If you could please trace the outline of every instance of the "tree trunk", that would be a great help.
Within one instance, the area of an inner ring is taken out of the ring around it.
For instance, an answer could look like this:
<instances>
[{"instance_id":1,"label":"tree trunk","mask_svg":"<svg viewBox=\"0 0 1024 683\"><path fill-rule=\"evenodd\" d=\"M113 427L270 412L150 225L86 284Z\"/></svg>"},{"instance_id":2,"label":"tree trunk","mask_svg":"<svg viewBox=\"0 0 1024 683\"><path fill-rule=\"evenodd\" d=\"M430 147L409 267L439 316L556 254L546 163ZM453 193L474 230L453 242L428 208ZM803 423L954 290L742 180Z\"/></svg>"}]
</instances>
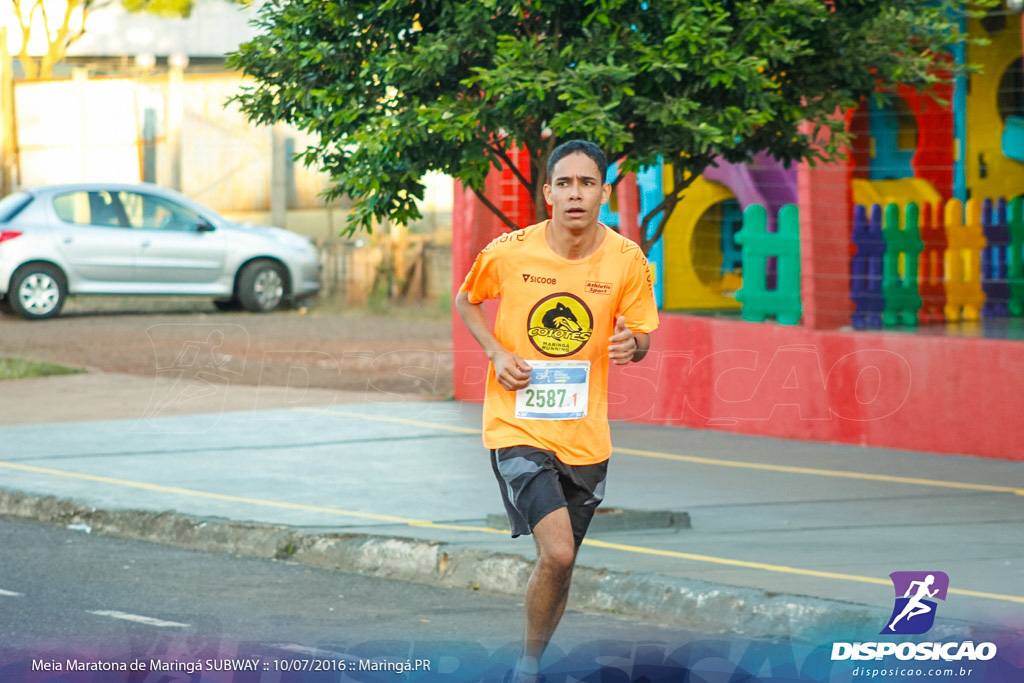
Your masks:
<instances>
[{"instance_id":1,"label":"tree trunk","mask_svg":"<svg viewBox=\"0 0 1024 683\"><path fill-rule=\"evenodd\" d=\"M704 164L698 172L691 169L684 169L678 164L674 164L672 168L673 188L665 194L664 199L643 218L641 226L641 248L646 256L652 247L663 235L668 221L682 198L683 192L699 177L708 164ZM648 232L651 221L660 215L661 219L653 235Z\"/></svg>"},{"instance_id":2,"label":"tree trunk","mask_svg":"<svg viewBox=\"0 0 1024 683\"><path fill-rule=\"evenodd\" d=\"M534 201L535 209L535 220L538 222L546 220L550 217L548 211L543 189L547 181L547 163L556 144L557 137L552 133L539 147L537 152L531 151L531 195Z\"/></svg>"}]
</instances>

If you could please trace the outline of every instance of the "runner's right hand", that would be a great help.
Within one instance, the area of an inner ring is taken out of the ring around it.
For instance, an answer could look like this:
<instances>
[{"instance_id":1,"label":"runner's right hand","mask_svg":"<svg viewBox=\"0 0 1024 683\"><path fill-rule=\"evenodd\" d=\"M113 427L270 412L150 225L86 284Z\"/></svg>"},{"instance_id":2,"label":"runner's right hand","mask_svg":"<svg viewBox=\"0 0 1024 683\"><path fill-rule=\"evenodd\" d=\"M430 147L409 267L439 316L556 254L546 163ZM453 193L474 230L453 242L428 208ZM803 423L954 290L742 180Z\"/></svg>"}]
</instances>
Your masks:
<instances>
[{"instance_id":1,"label":"runner's right hand","mask_svg":"<svg viewBox=\"0 0 1024 683\"><path fill-rule=\"evenodd\" d=\"M532 369L524 359L508 351L499 351L492 354L491 361L493 365L497 380L502 387L510 391L516 391L527 387L530 383Z\"/></svg>"}]
</instances>

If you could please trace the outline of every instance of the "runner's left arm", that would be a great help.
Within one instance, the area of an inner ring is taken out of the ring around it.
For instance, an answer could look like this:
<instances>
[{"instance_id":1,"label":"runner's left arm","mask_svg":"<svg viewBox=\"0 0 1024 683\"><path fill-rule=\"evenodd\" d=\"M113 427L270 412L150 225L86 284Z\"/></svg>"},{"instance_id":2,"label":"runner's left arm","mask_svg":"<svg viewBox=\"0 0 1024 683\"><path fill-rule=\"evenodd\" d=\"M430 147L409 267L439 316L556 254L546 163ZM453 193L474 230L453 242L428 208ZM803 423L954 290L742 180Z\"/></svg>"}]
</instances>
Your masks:
<instances>
[{"instance_id":1,"label":"runner's left arm","mask_svg":"<svg viewBox=\"0 0 1024 683\"><path fill-rule=\"evenodd\" d=\"M651 344L650 335L644 332L631 332L626 326L625 316L619 316L616 321L613 335L609 338L609 357L612 362L618 365L625 365L631 362L638 362L646 356Z\"/></svg>"}]
</instances>

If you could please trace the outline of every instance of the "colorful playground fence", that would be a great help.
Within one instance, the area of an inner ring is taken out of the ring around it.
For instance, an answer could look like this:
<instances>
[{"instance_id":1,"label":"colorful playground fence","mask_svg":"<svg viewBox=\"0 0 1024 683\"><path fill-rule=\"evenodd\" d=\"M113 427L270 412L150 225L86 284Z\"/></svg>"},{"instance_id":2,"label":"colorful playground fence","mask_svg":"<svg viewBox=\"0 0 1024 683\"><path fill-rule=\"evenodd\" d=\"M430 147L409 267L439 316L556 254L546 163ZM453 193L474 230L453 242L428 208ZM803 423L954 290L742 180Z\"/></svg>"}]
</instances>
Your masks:
<instances>
[{"instance_id":1,"label":"colorful playground fence","mask_svg":"<svg viewBox=\"0 0 1024 683\"><path fill-rule=\"evenodd\" d=\"M851 298L855 304L852 322L855 327L941 322L975 321L983 317L1001 317L1024 314L1024 266L1021 261L1024 244L1024 198L1016 197L1008 203L1003 199L950 200L935 205L907 203L902 214L896 205L866 207L855 206L853 233L854 251L851 264Z\"/></svg>"},{"instance_id":2,"label":"colorful playground fence","mask_svg":"<svg viewBox=\"0 0 1024 683\"><path fill-rule=\"evenodd\" d=\"M741 316L744 320L761 322L772 316L781 324L796 324L801 318L800 275L799 211L795 205L787 204L778 211L778 230L769 233L767 211L764 206L755 204L748 207L744 213L743 226L736 236L736 242L742 246L741 257L744 284L736 293L736 299L742 303ZM775 267L774 277L769 277L772 263Z\"/></svg>"},{"instance_id":3,"label":"colorful playground fence","mask_svg":"<svg viewBox=\"0 0 1024 683\"><path fill-rule=\"evenodd\" d=\"M982 317L1024 316L1024 196L1010 200L972 199L964 202L954 199L933 205L908 202L901 211L897 204L854 207L850 269L850 296L854 305L850 323L857 328L978 320ZM745 321L763 321L771 317L782 324L797 324L801 316L799 221L798 207L786 205L779 212L778 231L769 233L765 207L753 204L744 213L743 227L736 237L742 248L743 285L735 297L742 303L741 315ZM778 276L775 282L766 276L772 262L776 264Z\"/></svg>"}]
</instances>

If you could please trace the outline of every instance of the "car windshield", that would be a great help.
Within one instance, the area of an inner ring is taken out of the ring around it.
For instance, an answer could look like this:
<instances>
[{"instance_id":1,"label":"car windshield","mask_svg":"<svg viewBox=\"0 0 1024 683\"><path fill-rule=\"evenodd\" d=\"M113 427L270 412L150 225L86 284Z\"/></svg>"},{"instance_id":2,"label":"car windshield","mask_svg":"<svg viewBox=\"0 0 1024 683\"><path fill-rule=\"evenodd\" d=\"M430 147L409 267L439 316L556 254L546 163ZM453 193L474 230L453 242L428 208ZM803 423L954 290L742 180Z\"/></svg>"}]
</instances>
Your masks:
<instances>
[{"instance_id":1,"label":"car windshield","mask_svg":"<svg viewBox=\"0 0 1024 683\"><path fill-rule=\"evenodd\" d=\"M12 219L26 207L32 201L32 195L26 192L22 191L7 196L0 201L0 223L6 222Z\"/></svg>"}]
</instances>

